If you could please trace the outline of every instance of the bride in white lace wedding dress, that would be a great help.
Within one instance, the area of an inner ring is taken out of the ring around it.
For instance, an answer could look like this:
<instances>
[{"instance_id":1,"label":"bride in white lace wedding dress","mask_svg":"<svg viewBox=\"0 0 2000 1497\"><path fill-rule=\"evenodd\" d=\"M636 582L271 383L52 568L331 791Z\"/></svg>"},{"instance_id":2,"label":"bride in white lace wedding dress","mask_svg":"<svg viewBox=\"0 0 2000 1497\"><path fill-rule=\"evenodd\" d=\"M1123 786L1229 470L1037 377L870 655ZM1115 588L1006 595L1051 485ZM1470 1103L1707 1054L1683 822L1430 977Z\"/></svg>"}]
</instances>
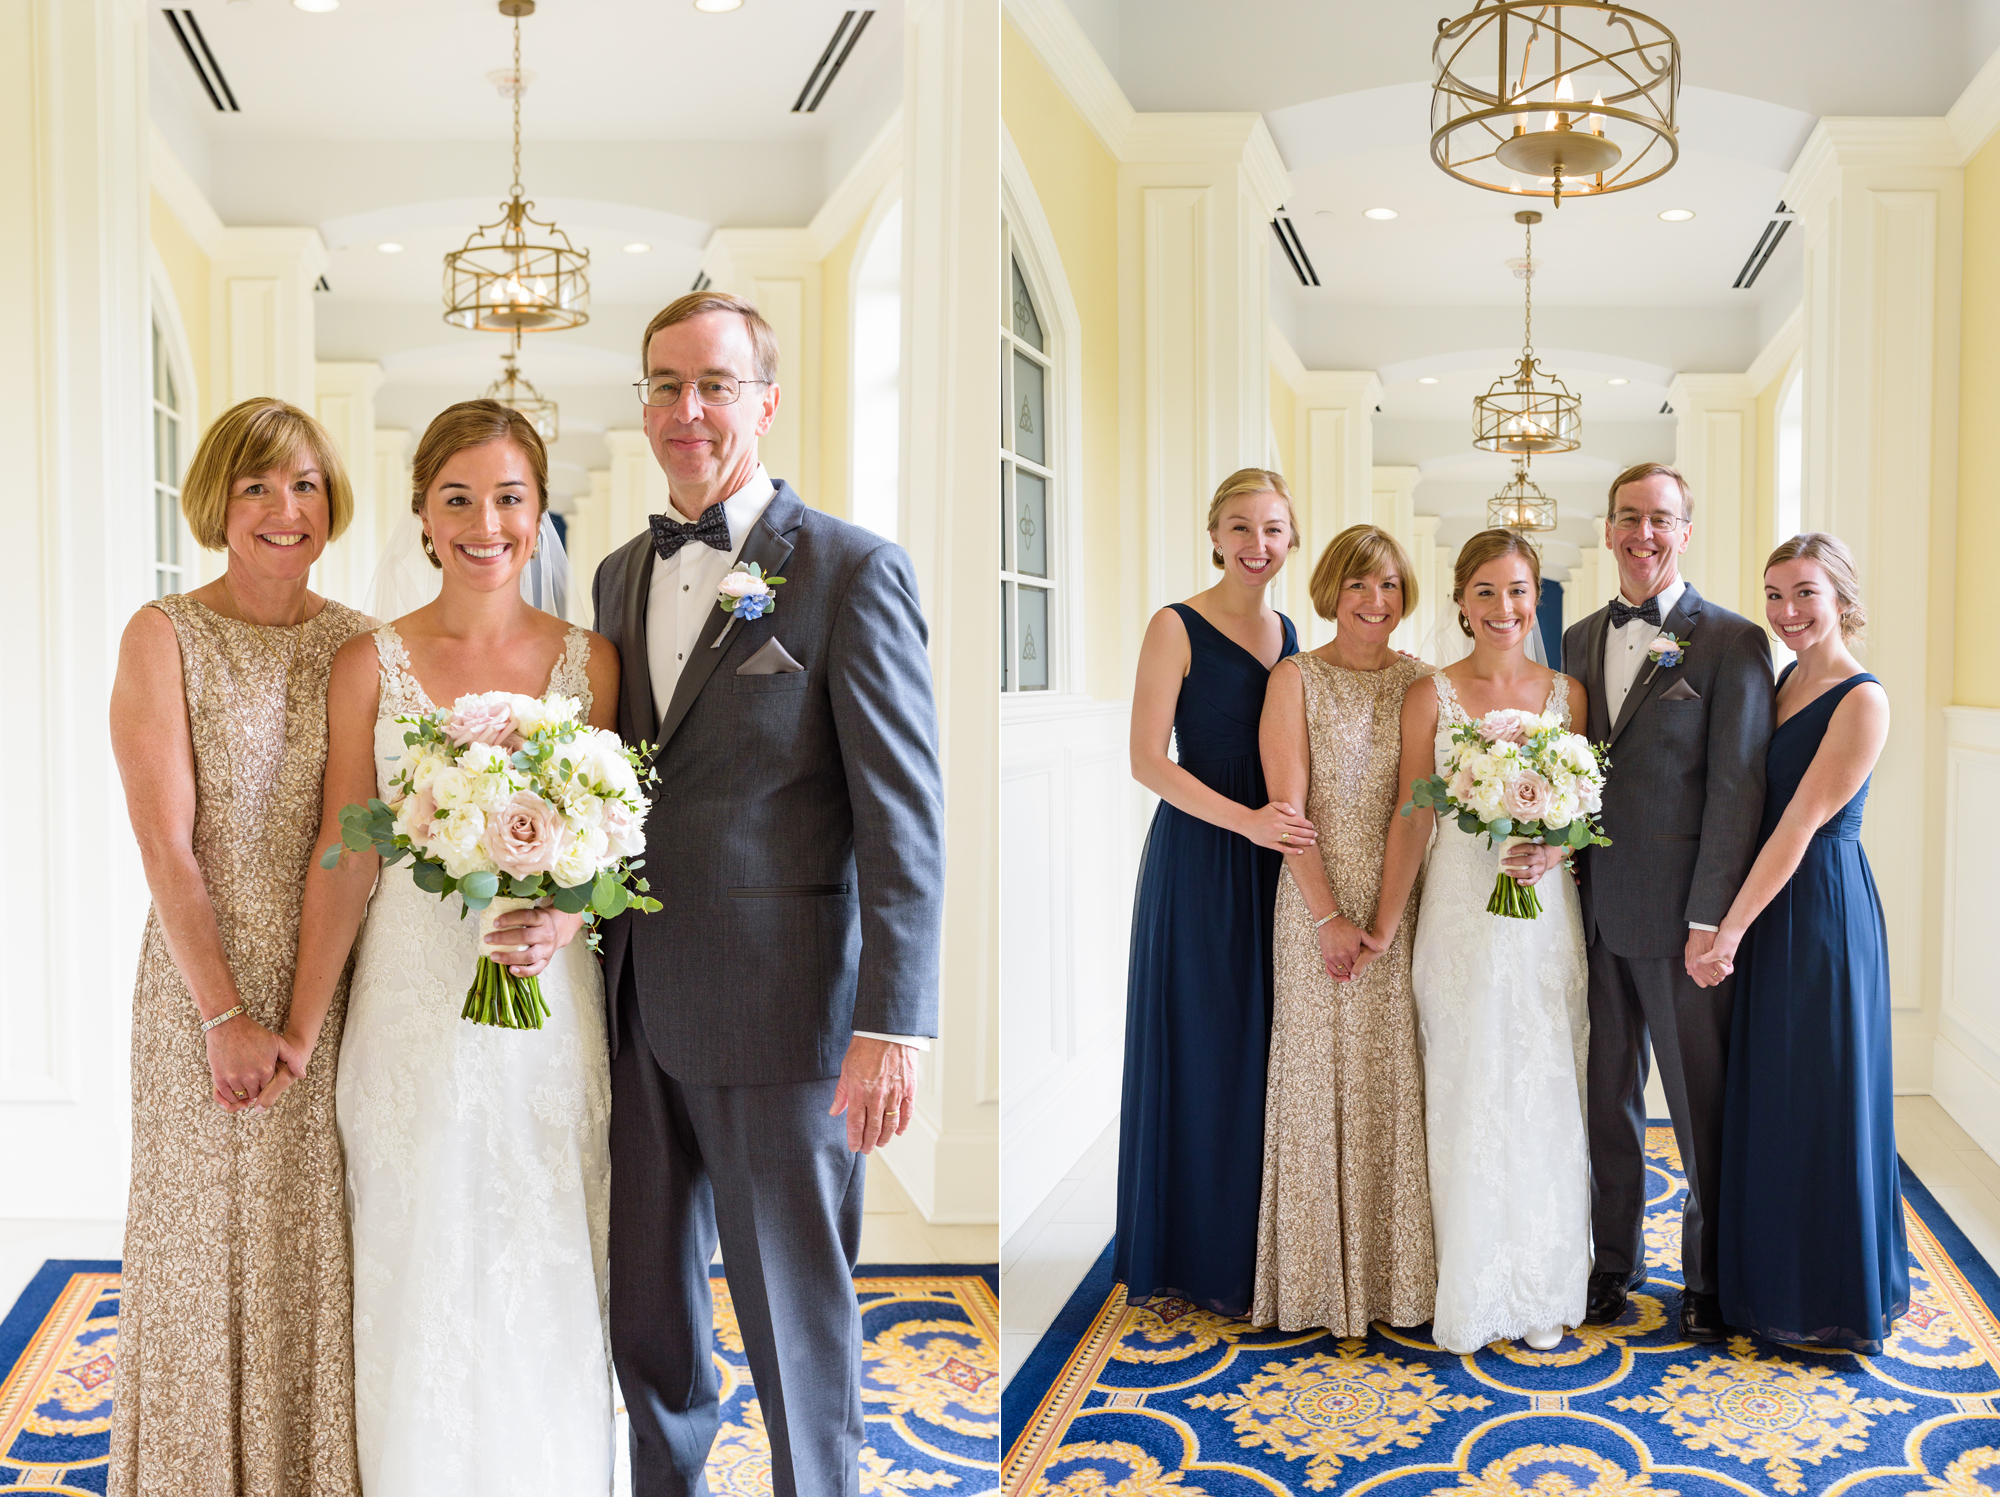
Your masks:
<instances>
[{"instance_id":1,"label":"bride in white lace wedding dress","mask_svg":"<svg viewBox=\"0 0 2000 1497\"><path fill-rule=\"evenodd\" d=\"M1438 1275L1432 1337L1439 1346L1461 1355L1512 1337L1546 1350L1583 1319L1592 1254L1585 1096L1588 1032L1586 957L1577 889L1550 849L1521 848L1507 863L1534 881L1543 912L1534 920L1488 914L1487 907L1504 854L1485 839L1442 824L1431 843L1417 916L1412 962L1424 1067L1427 1143ZM1539 592L1538 564L1488 531L1472 538L1459 562L1457 596L1475 643L1457 684L1442 670L1411 690L1405 709L1403 783L1431 774L1449 747L1453 728L1503 706L1562 715L1578 732L1586 719L1581 686L1526 659L1521 649ZM1415 811L1392 830L1378 930L1394 935L1433 817ZM1468 712L1459 690L1476 691L1475 711Z\"/></svg>"},{"instance_id":2,"label":"bride in white lace wedding dress","mask_svg":"<svg viewBox=\"0 0 2000 1497\"><path fill-rule=\"evenodd\" d=\"M613 1468L612 1386L606 1318L610 1096L602 979L576 917L538 908L501 917L512 969L538 978L550 1012L541 1031L501 1030L460 1019L481 946L478 921L461 917L461 903L419 891L407 863L383 869L372 851L308 871L291 1016L279 1046L289 1074L306 1075L337 978L355 952L344 1031L327 1036L339 1053L335 1092L353 1247L356 1442L365 1497L518 1497L610 1493ZM595 727L614 723L619 660L611 645L528 604L518 582L538 548L540 510L546 506L546 457L539 437L519 414L488 400L451 406L426 430L413 463L425 567L441 579L437 599L342 647L328 687L327 765L319 848L340 843L339 808L390 793L406 730L394 720L482 690L577 697Z\"/></svg>"}]
</instances>

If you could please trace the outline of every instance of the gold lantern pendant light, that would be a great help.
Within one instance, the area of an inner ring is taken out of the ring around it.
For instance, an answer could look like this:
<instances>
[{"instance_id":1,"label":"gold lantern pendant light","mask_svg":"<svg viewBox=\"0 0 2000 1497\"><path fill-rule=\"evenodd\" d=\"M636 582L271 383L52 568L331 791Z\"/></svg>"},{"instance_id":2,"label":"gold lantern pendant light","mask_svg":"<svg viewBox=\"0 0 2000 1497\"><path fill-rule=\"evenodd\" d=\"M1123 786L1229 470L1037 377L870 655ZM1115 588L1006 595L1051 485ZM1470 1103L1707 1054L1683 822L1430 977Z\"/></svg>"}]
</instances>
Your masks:
<instances>
[{"instance_id":1,"label":"gold lantern pendant light","mask_svg":"<svg viewBox=\"0 0 2000 1497\"><path fill-rule=\"evenodd\" d=\"M1549 531L1556 527L1556 503L1529 479L1529 458L1524 455L1517 458L1513 480L1487 501L1487 524L1489 528L1506 528L1521 532Z\"/></svg>"},{"instance_id":2,"label":"gold lantern pendant light","mask_svg":"<svg viewBox=\"0 0 2000 1497\"><path fill-rule=\"evenodd\" d=\"M445 320L454 326L481 331L553 331L576 327L588 322L588 251L575 248L566 234L552 222L533 218L522 190L520 104L524 83L520 63L520 19L536 10L534 0L499 0L499 12L512 18L514 31L513 108L513 180L509 199L502 204L503 217L478 229L460 249L445 255Z\"/></svg>"},{"instance_id":3,"label":"gold lantern pendant light","mask_svg":"<svg viewBox=\"0 0 2000 1497\"><path fill-rule=\"evenodd\" d=\"M546 443L554 443L559 436L558 406L555 401L547 399L518 371L517 364L520 348L520 331L516 328L513 347L503 358L503 375L483 392L483 398L494 400L521 413Z\"/></svg>"},{"instance_id":4,"label":"gold lantern pendant light","mask_svg":"<svg viewBox=\"0 0 2000 1497\"><path fill-rule=\"evenodd\" d=\"M1538 212L1526 210L1514 214L1525 227L1528 254L1519 272L1524 282L1524 347L1514 372L1495 381L1485 394L1475 399L1474 446L1487 451L1521 455L1575 451L1580 445L1580 401L1557 376L1541 370L1532 345L1532 226L1542 218Z\"/></svg>"},{"instance_id":5,"label":"gold lantern pendant light","mask_svg":"<svg viewBox=\"0 0 2000 1497\"><path fill-rule=\"evenodd\" d=\"M1435 44L1431 152L1434 162L1452 177L1489 190L1551 198L1558 209L1564 195L1597 195L1629 189L1657 179L1677 162L1677 103L1681 61L1676 37L1637 9L1596 0L1554 5L1538 0L1478 0L1470 14L1440 24Z\"/></svg>"}]
</instances>

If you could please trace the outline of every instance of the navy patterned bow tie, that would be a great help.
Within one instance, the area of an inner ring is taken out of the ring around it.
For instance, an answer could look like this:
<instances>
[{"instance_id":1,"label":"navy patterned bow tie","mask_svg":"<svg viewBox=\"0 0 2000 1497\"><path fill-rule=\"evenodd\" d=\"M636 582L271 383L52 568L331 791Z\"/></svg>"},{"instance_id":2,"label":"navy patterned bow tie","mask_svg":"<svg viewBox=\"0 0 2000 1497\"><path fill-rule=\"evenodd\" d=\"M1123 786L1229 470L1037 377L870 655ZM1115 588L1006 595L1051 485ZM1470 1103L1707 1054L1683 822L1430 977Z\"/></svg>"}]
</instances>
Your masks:
<instances>
[{"instance_id":1,"label":"navy patterned bow tie","mask_svg":"<svg viewBox=\"0 0 2000 1497\"><path fill-rule=\"evenodd\" d=\"M1609 604L1612 627L1621 628L1636 618L1656 628L1661 627L1661 620L1656 596L1637 606L1630 605L1615 597Z\"/></svg>"},{"instance_id":2,"label":"navy patterned bow tie","mask_svg":"<svg viewBox=\"0 0 2000 1497\"><path fill-rule=\"evenodd\" d=\"M672 559L690 541L703 543L724 553L731 549L729 528L723 504L712 504L695 522L682 522L666 515L652 515L648 517L656 552L662 560Z\"/></svg>"}]
</instances>

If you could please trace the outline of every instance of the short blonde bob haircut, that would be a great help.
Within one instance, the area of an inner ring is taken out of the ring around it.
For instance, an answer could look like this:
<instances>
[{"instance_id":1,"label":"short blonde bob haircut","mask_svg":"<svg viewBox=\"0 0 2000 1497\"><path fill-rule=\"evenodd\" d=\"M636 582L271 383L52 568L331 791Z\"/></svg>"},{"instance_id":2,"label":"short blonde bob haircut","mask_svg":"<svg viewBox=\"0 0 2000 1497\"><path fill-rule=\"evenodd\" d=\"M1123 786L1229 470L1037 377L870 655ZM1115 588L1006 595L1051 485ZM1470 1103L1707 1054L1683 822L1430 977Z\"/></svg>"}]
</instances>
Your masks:
<instances>
[{"instance_id":1,"label":"short blonde bob haircut","mask_svg":"<svg viewBox=\"0 0 2000 1497\"><path fill-rule=\"evenodd\" d=\"M283 401L269 397L253 397L225 411L203 436L185 478L181 498L182 510L195 541L210 552L226 550L226 515L234 482L293 462L303 450L310 452L319 470L329 507L328 542L339 539L353 516L353 495L346 471L330 435L311 415Z\"/></svg>"},{"instance_id":2,"label":"short blonde bob haircut","mask_svg":"<svg viewBox=\"0 0 2000 1497\"><path fill-rule=\"evenodd\" d=\"M1212 539L1217 531L1225 506L1233 499L1254 493L1273 492L1283 499L1286 505L1291 536L1288 550L1297 550L1301 543L1292 496L1284 478L1276 472L1259 468L1245 468L1236 471L1223 480L1215 492L1209 508L1205 527ZM1211 549L1212 564L1219 569L1225 564L1218 549Z\"/></svg>"},{"instance_id":3,"label":"short blonde bob haircut","mask_svg":"<svg viewBox=\"0 0 2000 1497\"><path fill-rule=\"evenodd\" d=\"M1795 560L1809 560L1820 566L1827 574L1841 608L1840 626L1843 639L1862 637L1867 621L1854 558L1846 545L1833 534L1821 532L1806 532L1794 536L1778 546L1767 559L1765 571L1783 563Z\"/></svg>"},{"instance_id":4,"label":"short blonde bob haircut","mask_svg":"<svg viewBox=\"0 0 2000 1497\"><path fill-rule=\"evenodd\" d=\"M1455 604L1461 603L1466 589L1479 570L1491 563L1509 556L1519 556L1526 560L1531 574L1538 608L1541 589L1540 555L1534 544L1518 531L1497 527L1476 533L1463 546L1455 562L1453 600ZM1459 628L1468 637L1473 637L1473 631L1461 606L1458 616Z\"/></svg>"},{"instance_id":5,"label":"short blonde bob haircut","mask_svg":"<svg viewBox=\"0 0 2000 1497\"><path fill-rule=\"evenodd\" d=\"M660 330L710 312L732 312L742 316L749 331L757 379L775 384L778 380L780 350L776 334L754 303L735 295L713 291L699 291L681 296L652 317L641 337L641 373L651 375L649 352L651 338Z\"/></svg>"},{"instance_id":6,"label":"short blonde bob haircut","mask_svg":"<svg viewBox=\"0 0 2000 1497\"><path fill-rule=\"evenodd\" d=\"M1348 581L1382 572L1392 572L1400 583L1402 621L1417 604L1418 586L1409 557L1398 541L1388 532L1372 524L1363 523L1344 529L1326 546L1314 568L1309 585L1309 595L1317 616L1329 621L1335 620L1340 595Z\"/></svg>"},{"instance_id":7,"label":"short blonde bob haircut","mask_svg":"<svg viewBox=\"0 0 2000 1497\"><path fill-rule=\"evenodd\" d=\"M427 492L448 460L460 451L507 439L521 447L529 461L536 487L540 513L546 514L549 504L547 482L548 464L545 443L530 421L518 411L495 400L482 398L453 404L434 418L422 436L412 462L412 511L421 517ZM425 553L433 566L441 570L443 565L425 536Z\"/></svg>"}]
</instances>

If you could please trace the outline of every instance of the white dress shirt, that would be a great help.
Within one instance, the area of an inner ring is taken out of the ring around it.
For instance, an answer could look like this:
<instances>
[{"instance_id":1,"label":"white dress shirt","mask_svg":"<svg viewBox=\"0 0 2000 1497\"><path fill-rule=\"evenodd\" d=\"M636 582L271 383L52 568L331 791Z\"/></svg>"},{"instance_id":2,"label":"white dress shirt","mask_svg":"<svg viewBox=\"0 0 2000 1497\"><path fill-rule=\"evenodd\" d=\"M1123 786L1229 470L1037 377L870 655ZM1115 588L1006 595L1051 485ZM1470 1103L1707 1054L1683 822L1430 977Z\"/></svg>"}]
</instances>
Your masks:
<instances>
[{"instance_id":1,"label":"white dress shirt","mask_svg":"<svg viewBox=\"0 0 2000 1497\"><path fill-rule=\"evenodd\" d=\"M1607 628L1603 676L1608 720L1615 725L1648 657L1648 646L1665 632L1664 626L1686 589L1686 582L1678 576L1656 596L1661 625L1655 626L1635 617L1622 626ZM1689 921L1690 928L1713 931L1718 927Z\"/></svg>"},{"instance_id":2,"label":"white dress shirt","mask_svg":"<svg viewBox=\"0 0 2000 1497\"><path fill-rule=\"evenodd\" d=\"M738 561L748 537L775 496L775 486L760 463L745 485L721 503L728 526L730 548L726 553L699 541L686 542L672 559L655 558L649 592L646 631L649 673L656 719L665 715L688 657L698 646L700 633L711 612L717 611L719 584ZM854 1031L855 1036L883 1040L928 1052L930 1038ZM687 518L673 510L675 520Z\"/></svg>"}]
</instances>

